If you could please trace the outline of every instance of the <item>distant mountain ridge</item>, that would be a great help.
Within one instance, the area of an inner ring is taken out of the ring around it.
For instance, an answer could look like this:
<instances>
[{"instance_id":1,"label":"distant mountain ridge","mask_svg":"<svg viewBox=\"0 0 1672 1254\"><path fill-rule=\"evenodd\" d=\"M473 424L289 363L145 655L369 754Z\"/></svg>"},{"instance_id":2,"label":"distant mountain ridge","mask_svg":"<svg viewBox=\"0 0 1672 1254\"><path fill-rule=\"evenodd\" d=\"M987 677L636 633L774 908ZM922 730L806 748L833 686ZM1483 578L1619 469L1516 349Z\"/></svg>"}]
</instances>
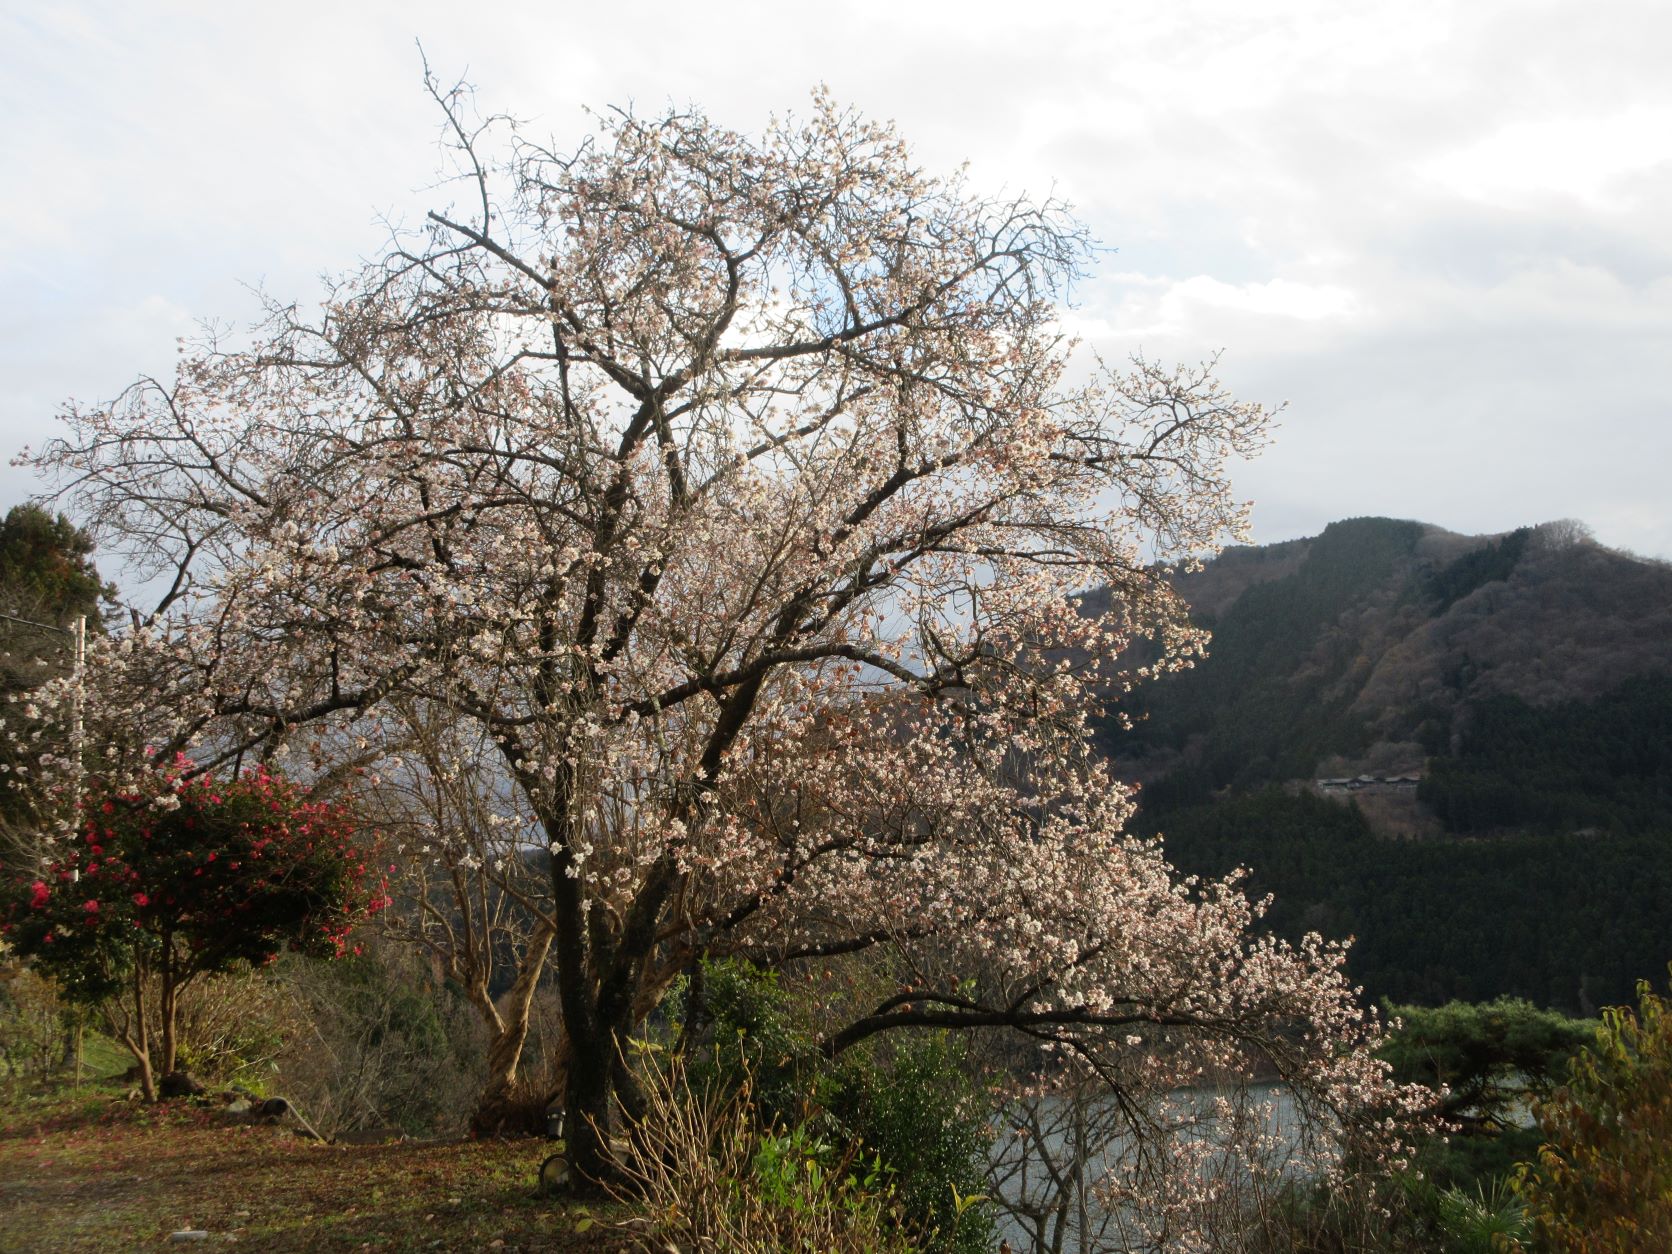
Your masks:
<instances>
[{"instance_id":1,"label":"distant mountain ridge","mask_svg":"<svg viewBox=\"0 0 1672 1254\"><path fill-rule=\"evenodd\" d=\"M1631 998L1636 979L1665 980L1672 947L1672 657L1672 566L1601 548L1577 524L1553 524L1470 538L1412 521L1361 517L1333 524L1311 539L1229 550L1177 583L1198 621L1215 633L1208 657L1191 670L1140 686L1122 705L1137 721L1129 731L1111 717L1098 731L1119 775L1142 784L1136 831L1163 837L1169 858L1188 873L1217 875L1248 866L1250 893L1275 897L1268 926L1293 939L1308 931L1357 939L1347 963L1369 997L1424 1003L1512 995L1583 1014ZM1364 775L1388 781L1349 789L1334 782Z\"/></svg>"},{"instance_id":2,"label":"distant mountain ridge","mask_svg":"<svg viewBox=\"0 0 1672 1254\"><path fill-rule=\"evenodd\" d=\"M1108 723L1101 734L1120 765L1146 781L1184 773L1209 790L1331 775L1404 773L1460 747L1482 702L1505 696L1535 707L1598 700L1630 680L1672 673L1672 566L1597 546L1576 523L1544 524L1494 536L1464 536L1413 521L1360 517L1331 524L1316 538L1228 550L1176 583L1198 621L1215 633L1208 657L1193 670L1140 688L1127 708L1142 719L1129 734Z\"/></svg>"}]
</instances>

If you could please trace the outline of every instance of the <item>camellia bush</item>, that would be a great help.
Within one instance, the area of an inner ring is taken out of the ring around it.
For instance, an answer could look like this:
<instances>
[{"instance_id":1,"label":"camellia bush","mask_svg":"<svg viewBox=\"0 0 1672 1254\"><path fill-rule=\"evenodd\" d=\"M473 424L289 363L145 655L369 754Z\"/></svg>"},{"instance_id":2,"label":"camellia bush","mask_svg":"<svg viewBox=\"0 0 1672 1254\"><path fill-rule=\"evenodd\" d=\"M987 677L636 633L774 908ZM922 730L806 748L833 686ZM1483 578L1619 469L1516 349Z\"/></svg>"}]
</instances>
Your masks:
<instances>
[{"instance_id":1,"label":"camellia bush","mask_svg":"<svg viewBox=\"0 0 1672 1254\"><path fill-rule=\"evenodd\" d=\"M177 1011L181 991L198 976L264 964L286 949L329 959L347 952L353 927L388 904L386 885L344 806L315 800L291 781L258 768L231 780L183 776L190 765L182 761L154 777L155 788L118 792L88 806L76 839L58 846L66 852L8 884L0 909L6 941L57 982L69 999L103 1006L114 1035L135 1055L146 1097L155 1098L154 1074L174 1071L178 1052ZM160 1040L153 1043L150 1024L160 1024Z\"/></svg>"}]
</instances>

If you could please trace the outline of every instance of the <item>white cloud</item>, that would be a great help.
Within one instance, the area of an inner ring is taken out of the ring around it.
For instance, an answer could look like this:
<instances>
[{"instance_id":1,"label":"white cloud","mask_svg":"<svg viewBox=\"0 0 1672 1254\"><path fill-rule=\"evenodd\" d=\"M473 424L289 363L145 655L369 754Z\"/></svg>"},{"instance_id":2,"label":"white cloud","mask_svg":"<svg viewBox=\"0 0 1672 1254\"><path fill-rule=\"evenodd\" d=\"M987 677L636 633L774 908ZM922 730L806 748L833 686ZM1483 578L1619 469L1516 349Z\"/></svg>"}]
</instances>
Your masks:
<instances>
[{"instance_id":1,"label":"white cloud","mask_svg":"<svg viewBox=\"0 0 1672 1254\"><path fill-rule=\"evenodd\" d=\"M1170 285L1157 302L1161 326L1176 335L1191 328L1205 316L1225 311L1240 316L1305 321L1351 317L1357 303L1351 291L1336 285L1316 285L1279 278L1263 282L1229 284L1205 275L1198 275Z\"/></svg>"},{"instance_id":2,"label":"white cloud","mask_svg":"<svg viewBox=\"0 0 1672 1254\"><path fill-rule=\"evenodd\" d=\"M1607 210L1629 194L1633 176L1672 164L1672 105L1656 103L1635 106L1622 112L1581 117L1557 116L1513 121L1454 149L1436 154L1418 165L1419 173L1457 194L1505 206L1548 204L1566 199L1580 200L1587 209Z\"/></svg>"},{"instance_id":3,"label":"white cloud","mask_svg":"<svg viewBox=\"0 0 1672 1254\"><path fill-rule=\"evenodd\" d=\"M1662 0L1412 0L1288 0L1089 5L873 2L809 9L751 3L574 5L295 2L279 8L168 0L145 4L63 0L0 12L0 102L12 124L0 134L0 292L1 444L38 439L56 400L108 395L137 373L171 369L173 338L186 317L240 317L254 307L242 281L306 299L320 272L345 268L380 245L379 213L411 217L433 202L439 118L420 91L416 35L439 74L477 81L485 108L511 110L571 142L584 131L583 105L701 103L719 120L745 129L804 103L817 81L872 115L895 118L928 169L969 161L975 187L1056 190L1075 201L1100 238L1118 247L1066 323L1098 349L1197 359L1222 348L1229 380L1259 399L1292 399L1277 446L1247 476L1265 538L1348 513L1389 512L1490 531L1565 513L1591 518L1605 542L1672 554L1672 530L1655 467L1672 463L1663 357L1672 330L1672 81L1664 74L1672 11ZM1601 428L1610 448L1578 448L1563 433ZM7 501L26 490L16 475L0 480Z\"/></svg>"}]
</instances>

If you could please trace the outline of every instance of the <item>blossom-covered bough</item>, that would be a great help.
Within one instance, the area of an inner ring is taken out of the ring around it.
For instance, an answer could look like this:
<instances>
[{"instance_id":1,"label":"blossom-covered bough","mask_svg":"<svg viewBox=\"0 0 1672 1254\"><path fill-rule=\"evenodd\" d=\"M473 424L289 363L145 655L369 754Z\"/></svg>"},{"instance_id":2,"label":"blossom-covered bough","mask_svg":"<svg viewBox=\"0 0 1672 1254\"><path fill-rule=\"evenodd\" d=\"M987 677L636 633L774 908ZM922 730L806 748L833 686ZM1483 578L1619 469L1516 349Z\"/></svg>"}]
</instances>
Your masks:
<instances>
[{"instance_id":1,"label":"blossom-covered bough","mask_svg":"<svg viewBox=\"0 0 1672 1254\"><path fill-rule=\"evenodd\" d=\"M1087 716L1141 675L1111 669L1135 637L1151 639L1149 671L1186 664L1203 643L1166 579L1171 566L1240 533L1245 510L1229 496L1226 465L1263 443L1269 414L1227 396L1207 368L1070 369L1059 304L1094 250L1062 205L988 197L918 170L896 134L816 97L809 115L748 138L690 112L605 115L580 151L561 156L512 133L497 164L459 93L442 93L468 197L331 291L316 316L277 304L250 342L190 352L172 384L143 383L111 408L71 410L68 433L34 457L107 545L125 544L165 594L93 667L100 710L155 757L186 750L203 772L282 752L321 769L395 741L385 706L440 710L494 749L471 769L502 774L508 825L550 848L551 949L568 1043L569 1150L583 1177L607 1171L614 1096L635 1105L619 1048L668 985L702 953L779 963L886 947L902 976L901 991L827 1039L830 1053L910 1025L1019 1030L1118 1084L1161 1090L1261 1060L1346 1131L1396 1106L1333 945L1255 939L1255 910L1232 884L1181 884L1156 849L1122 835L1132 798L1085 749ZM1110 587L1109 614L1080 615L1078 594Z\"/></svg>"}]
</instances>

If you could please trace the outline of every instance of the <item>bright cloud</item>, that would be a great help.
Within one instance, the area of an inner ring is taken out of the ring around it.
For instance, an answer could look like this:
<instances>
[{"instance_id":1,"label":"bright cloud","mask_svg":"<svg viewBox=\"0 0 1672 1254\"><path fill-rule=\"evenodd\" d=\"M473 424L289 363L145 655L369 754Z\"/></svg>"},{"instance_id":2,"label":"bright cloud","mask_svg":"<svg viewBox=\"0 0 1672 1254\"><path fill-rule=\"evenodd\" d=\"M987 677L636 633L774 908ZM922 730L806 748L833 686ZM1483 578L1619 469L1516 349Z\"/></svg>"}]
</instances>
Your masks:
<instances>
[{"instance_id":1,"label":"bright cloud","mask_svg":"<svg viewBox=\"0 0 1672 1254\"><path fill-rule=\"evenodd\" d=\"M279 9L178 0L135 7L110 0L67 0L0 13L0 101L13 123L0 134L0 293L0 444L39 441L59 400L108 396L136 374L170 369L174 338L188 319L247 317L251 282L288 298L311 298L321 272L344 269L381 246L384 216L409 221L456 190L437 186L439 118L420 90L416 35L438 73L478 82L484 106L536 119L566 145L587 129L583 106L697 104L740 129L803 106L816 82L870 114L895 120L931 170L968 163L975 187L1063 194L1116 253L1081 288L1066 327L1102 353L1197 359L1224 349L1223 373L1252 399L1291 401L1277 445L1247 473L1259 538L1276 539L1351 513L1385 512L1493 532L1560 514L1590 519L1605 542L1672 556L1672 526L1657 468L1672 463L1672 398L1663 363L1672 328L1672 80L1664 73L1672 11L1662 0L1418 0L1397 7L1365 0L1195 0L1169 5L862 4L809 9L755 4L564 6L296 2ZM22 498L32 485L0 475L0 506Z\"/></svg>"}]
</instances>

